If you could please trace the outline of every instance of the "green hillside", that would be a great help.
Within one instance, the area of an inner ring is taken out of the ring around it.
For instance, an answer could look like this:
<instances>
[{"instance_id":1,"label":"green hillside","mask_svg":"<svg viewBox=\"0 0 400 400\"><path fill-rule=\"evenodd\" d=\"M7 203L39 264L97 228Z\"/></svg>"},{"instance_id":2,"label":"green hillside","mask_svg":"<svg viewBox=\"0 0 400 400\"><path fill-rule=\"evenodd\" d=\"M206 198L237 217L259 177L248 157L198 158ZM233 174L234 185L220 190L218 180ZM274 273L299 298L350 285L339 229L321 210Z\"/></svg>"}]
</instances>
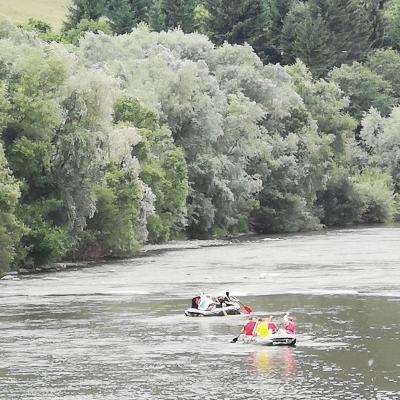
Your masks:
<instances>
[{"instance_id":1,"label":"green hillside","mask_svg":"<svg viewBox=\"0 0 400 400\"><path fill-rule=\"evenodd\" d=\"M63 21L67 12L68 7L72 0L0 0L0 16L5 16L10 18L14 21L18 23L27 21L30 18L35 18L44 20L48 22L56 29L60 29Z\"/></svg>"}]
</instances>

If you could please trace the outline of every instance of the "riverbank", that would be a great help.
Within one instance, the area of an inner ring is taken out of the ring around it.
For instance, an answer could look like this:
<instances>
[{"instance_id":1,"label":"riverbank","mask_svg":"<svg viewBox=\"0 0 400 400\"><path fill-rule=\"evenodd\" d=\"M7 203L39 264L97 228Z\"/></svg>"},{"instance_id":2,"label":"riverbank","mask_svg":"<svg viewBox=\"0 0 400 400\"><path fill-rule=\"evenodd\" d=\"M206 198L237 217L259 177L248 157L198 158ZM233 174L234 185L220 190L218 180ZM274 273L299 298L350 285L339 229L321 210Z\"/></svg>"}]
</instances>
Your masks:
<instances>
[{"instance_id":1,"label":"riverbank","mask_svg":"<svg viewBox=\"0 0 400 400\"><path fill-rule=\"evenodd\" d=\"M246 241L255 240L264 237L251 232L251 234L241 234L212 239L178 240L160 244L147 244L143 246L137 256L124 258L118 257L111 257L94 260L84 261L67 261L54 263L38 267L32 266L26 266L15 271L10 271L0 275L0 279L10 280L17 279L18 275L25 275L64 271L69 270L74 270L91 267L112 261L127 260L143 257L158 255L168 251L179 250L193 250L208 247L217 247L226 246L230 244ZM271 235L271 240L275 240L275 235Z\"/></svg>"},{"instance_id":2,"label":"riverbank","mask_svg":"<svg viewBox=\"0 0 400 400\"><path fill-rule=\"evenodd\" d=\"M95 261L87 261L83 262L59 262L38 267L27 267L21 268L15 271L11 271L7 272L0 276L0 280L13 280L18 279L18 275L27 275L44 273L65 271L68 270L75 270L90 267L95 265L98 263Z\"/></svg>"},{"instance_id":3,"label":"riverbank","mask_svg":"<svg viewBox=\"0 0 400 400\"><path fill-rule=\"evenodd\" d=\"M10 271L0 275L0 280L8 280L19 279L18 275L27 275L83 269L107 263L112 261L137 259L143 257L156 256L169 251L182 250L193 250L208 247L219 247L226 246L237 243L241 243L257 241L276 241L283 240L297 236L308 236L326 234L330 232L355 231L362 229L387 228L396 228L400 227L400 223L394 223L385 225L379 224L357 225L339 228L326 228L322 230L314 231L263 235L253 233L249 233L232 235L209 239L177 240L159 244L145 244L140 251L137 256L123 258L117 257L113 257L84 261L75 261L67 260L37 267L33 266L26 266L15 271Z\"/></svg>"}]
</instances>

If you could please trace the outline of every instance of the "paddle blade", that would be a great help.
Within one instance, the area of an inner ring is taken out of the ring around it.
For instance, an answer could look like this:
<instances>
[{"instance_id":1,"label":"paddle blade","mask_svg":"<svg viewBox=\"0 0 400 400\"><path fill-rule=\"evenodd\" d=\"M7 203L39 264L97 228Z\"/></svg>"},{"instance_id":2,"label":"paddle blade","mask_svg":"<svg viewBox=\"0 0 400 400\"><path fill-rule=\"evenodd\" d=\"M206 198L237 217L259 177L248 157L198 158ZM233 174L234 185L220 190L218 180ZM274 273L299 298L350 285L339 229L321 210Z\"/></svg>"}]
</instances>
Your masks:
<instances>
[{"instance_id":1,"label":"paddle blade","mask_svg":"<svg viewBox=\"0 0 400 400\"><path fill-rule=\"evenodd\" d=\"M232 343L236 343L237 342L239 337L236 337L232 339L231 342Z\"/></svg>"},{"instance_id":2,"label":"paddle blade","mask_svg":"<svg viewBox=\"0 0 400 400\"><path fill-rule=\"evenodd\" d=\"M248 314L250 314L254 311L248 306L244 305L243 307L244 311Z\"/></svg>"}]
</instances>

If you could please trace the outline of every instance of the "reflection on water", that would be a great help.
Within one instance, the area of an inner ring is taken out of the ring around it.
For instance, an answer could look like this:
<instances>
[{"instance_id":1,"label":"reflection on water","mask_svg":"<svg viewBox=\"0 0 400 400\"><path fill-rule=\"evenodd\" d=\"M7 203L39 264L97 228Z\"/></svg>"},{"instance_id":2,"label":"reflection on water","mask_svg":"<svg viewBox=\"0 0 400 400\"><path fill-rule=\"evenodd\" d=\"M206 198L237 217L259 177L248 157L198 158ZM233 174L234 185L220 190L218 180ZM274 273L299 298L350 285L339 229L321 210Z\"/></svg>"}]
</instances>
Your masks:
<instances>
[{"instance_id":1,"label":"reflection on water","mask_svg":"<svg viewBox=\"0 0 400 400\"><path fill-rule=\"evenodd\" d=\"M257 349L246 356L246 364L248 369L259 373L268 375L271 373L276 375L277 374L289 378L294 375L296 366L295 363L295 349L292 347L273 347L259 346Z\"/></svg>"},{"instance_id":2,"label":"reflection on water","mask_svg":"<svg viewBox=\"0 0 400 400\"><path fill-rule=\"evenodd\" d=\"M176 251L84 270L23 278L19 281L0 281L0 400L89 400L152 399L173 400L313 399L343 400L394 400L399 398L400 352L400 289L399 246L400 230L381 228L292 236L276 241L256 241L217 248ZM189 306L191 295L201 288L214 293L230 290L253 308L257 316L274 315L277 320L288 310L295 317L298 334L297 348L269 347L230 342L239 332L247 316L211 318L187 318L182 311Z\"/></svg>"}]
</instances>

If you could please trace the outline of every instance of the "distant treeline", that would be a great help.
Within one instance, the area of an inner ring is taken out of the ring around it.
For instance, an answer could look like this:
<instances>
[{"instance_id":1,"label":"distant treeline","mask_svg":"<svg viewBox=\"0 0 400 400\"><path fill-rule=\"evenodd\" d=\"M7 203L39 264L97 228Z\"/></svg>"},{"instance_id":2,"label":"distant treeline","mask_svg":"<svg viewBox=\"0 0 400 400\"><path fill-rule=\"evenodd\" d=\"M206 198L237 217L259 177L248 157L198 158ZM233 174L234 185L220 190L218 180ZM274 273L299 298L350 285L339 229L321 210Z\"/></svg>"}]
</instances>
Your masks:
<instances>
[{"instance_id":1,"label":"distant treeline","mask_svg":"<svg viewBox=\"0 0 400 400\"><path fill-rule=\"evenodd\" d=\"M0 272L25 266L38 266L66 258L77 259L135 255L145 241L157 242L186 237L206 237L244 232L291 232L364 222L369 223L391 221L399 210L400 172L400 56L395 45L400 43L400 1L347 0L189 1L76 0L62 32L57 34L44 21L32 20L20 28L5 20L0 20Z\"/></svg>"}]
</instances>

